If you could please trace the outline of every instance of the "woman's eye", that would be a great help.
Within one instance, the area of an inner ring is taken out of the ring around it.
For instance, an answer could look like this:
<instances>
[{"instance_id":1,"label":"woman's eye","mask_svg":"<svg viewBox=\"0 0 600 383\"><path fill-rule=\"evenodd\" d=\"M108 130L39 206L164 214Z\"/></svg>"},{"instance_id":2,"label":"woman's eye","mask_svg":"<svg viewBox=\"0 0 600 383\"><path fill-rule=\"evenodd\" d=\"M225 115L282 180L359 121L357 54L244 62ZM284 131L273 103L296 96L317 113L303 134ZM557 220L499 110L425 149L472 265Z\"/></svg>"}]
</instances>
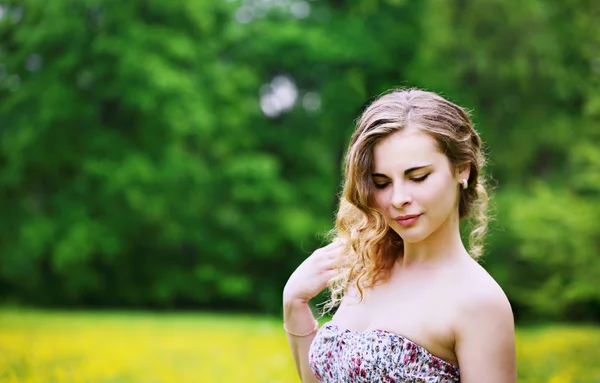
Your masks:
<instances>
[{"instance_id":1,"label":"woman's eye","mask_svg":"<svg viewBox=\"0 0 600 383\"><path fill-rule=\"evenodd\" d=\"M421 182L428 178L428 176L431 174L429 173L422 176L413 178L411 180L415 182Z\"/></svg>"},{"instance_id":2,"label":"woman's eye","mask_svg":"<svg viewBox=\"0 0 600 383\"><path fill-rule=\"evenodd\" d=\"M385 182L387 183L374 183L375 187L375 188L379 189L383 189L389 185L389 183Z\"/></svg>"}]
</instances>

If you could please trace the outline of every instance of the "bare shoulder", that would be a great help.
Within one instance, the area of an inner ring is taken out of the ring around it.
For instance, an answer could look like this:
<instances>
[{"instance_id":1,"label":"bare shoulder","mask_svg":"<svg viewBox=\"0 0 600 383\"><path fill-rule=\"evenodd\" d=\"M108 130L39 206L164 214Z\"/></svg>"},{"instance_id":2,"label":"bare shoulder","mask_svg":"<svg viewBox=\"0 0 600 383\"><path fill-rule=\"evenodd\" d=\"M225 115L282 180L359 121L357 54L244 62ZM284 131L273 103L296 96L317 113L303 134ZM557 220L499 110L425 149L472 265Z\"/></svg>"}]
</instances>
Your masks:
<instances>
[{"instance_id":1,"label":"bare shoulder","mask_svg":"<svg viewBox=\"0 0 600 383\"><path fill-rule=\"evenodd\" d=\"M470 266L465 268L463 277L458 285L461 297L458 303L458 313L455 328L455 352L461 368L461 381L466 383L483 381L490 382L516 382L516 356L514 334L514 319L510 303L505 293L499 285L484 268L475 262Z\"/></svg>"},{"instance_id":2,"label":"bare shoulder","mask_svg":"<svg viewBox=\"0 0 600 383\"><path fill-rule=\"evenodd\" d=\"M509 315L512 321L512 311L509 300L501 287L491 275L477 262L473 261L461 271L460 283L457 285L461 298L459 302L460 308L463 313L473 311L481 312L485 309L493 310L494 314L500 314Z\"/></svg>"}]
</instances>

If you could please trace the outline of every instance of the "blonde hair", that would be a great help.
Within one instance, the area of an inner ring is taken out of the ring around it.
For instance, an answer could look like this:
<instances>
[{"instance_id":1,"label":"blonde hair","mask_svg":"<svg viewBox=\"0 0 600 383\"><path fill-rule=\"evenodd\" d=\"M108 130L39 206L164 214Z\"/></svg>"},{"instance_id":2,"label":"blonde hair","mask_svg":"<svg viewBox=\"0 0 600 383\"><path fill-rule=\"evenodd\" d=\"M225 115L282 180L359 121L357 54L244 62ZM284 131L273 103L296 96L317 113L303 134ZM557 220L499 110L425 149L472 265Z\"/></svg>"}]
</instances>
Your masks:
<instances>
[{"instance_id":1,"label":"blonde hair","mask_svg":"<svg viewBox=\"0 0 600 383\"><path fill-rule=\"evenodd\" d=\"M470 164L469 188L460 190L458 211L460 219L470 219L472 224L469 240L469 254L476 259L482 254L484 237L488 221L487 209L488 195L481 171L485 162L481 140L466 110L434 93L415 89L398 89L383 95L370 104L359 119L348 149L345 161L345 178L334 230L330 233L334 240L345 244L344 264L340 266L340 275L329 284L331 299L324 305L326 313L337 306L352 283L356 286L362 300L364 288L371 287L387 276L398 255L403 253L403 239L390 228L381 212L375 208L373 198L374 187L371 176L373 165L373 148L381 140L392 133L412 127L420 129L435 140L441 152L446 155L451 165L455 167L466 164Z\"/></svg>"}]
</instances>

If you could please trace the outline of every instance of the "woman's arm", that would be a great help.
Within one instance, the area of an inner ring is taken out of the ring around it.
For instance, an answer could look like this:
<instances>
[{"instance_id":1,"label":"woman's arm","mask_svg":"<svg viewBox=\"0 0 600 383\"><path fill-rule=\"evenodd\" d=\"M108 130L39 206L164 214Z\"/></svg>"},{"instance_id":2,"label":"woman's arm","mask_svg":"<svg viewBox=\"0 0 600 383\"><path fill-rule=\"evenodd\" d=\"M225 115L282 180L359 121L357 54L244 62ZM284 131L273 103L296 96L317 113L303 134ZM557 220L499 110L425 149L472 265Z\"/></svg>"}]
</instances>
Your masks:
<instances>
[{"instance_id":1,"label":"woman's arm","mask_svg":"<svg viewBox=\"0 0 600 383\"><path fill-rule=\"evenodd\" d=\"M287 331L288 342L291 348L298 372L303 382L318 382L308 363L308 356L309 348L317 328L317 324L307 303L328 285L327 284L338 274L337 267L340 256L340 251L343 247L341 243L335 242L313 252L294 272L290 277L284 288L283 296L284 312L284 326ZM290 332L301 335L309 334L305 336L291 335Z\"/></svg>"},{"instance_id":2,"label":"woman's arm","mask_svg":"<svg viewBox=\"0 0 600 383\"><path fill-rule=\"evenodd\" d=\"M311 343L315 336L317 323L307 303L300 300L289 300L284 302L284 324L286 329L287 339L290 346L297 370L302 382L307 383L311 382L318 383L309 365L309 361L308 356ZM310 334L306 336L298 336L290 334L289 332L302 335Z\"/></svg>"},{"instance_id":3,"label":"woman's arm","mask_svg":"<svg viewBox=\"0 0 600 383\"><path fill-rule=\"evenodd\" d=\"M455 349L459 364L461 380L462 383L517 383L517 378L514 321L512 310L509 301L501 290L493 290L485 292L481 292L473 299L466 303L464 309L460 314L461 318L456 334Z\"/></svg>"}]
</instances>

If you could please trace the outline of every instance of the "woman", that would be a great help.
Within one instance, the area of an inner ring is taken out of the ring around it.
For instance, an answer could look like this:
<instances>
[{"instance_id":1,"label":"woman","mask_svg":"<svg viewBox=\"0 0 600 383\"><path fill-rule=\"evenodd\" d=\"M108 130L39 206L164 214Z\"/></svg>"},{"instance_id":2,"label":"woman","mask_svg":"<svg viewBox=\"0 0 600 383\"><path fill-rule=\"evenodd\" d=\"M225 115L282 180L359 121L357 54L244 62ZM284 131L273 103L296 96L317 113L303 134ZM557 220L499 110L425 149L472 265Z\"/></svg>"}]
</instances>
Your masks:
<instances>
[{"instance_id":1,"label":"woman","mask_svg":"<svg viewBox=\"0 0 600 383\"><path fill-rule=\"evenodd\" d=\"M411 89L394 91L377 99L364 112L353 135L346 159L344 187L336 222L335 239L330 245L317 250L299 266L289 279L284 290L284 325L300 377L305 382L424 382L503 383L516 382L516 370L513 316L509 302L500 287L475 260L480 254L487 221L486 210L487 195L481 174L484 161L481 140L465 110L434 93ZM307 303L329 284L332 294L328 307L339 306L331 321L320 329ZM475 226L470 235L470 252L465 249L459 233L459 221L470 217Z\"/></svg>"}]
</instances>

